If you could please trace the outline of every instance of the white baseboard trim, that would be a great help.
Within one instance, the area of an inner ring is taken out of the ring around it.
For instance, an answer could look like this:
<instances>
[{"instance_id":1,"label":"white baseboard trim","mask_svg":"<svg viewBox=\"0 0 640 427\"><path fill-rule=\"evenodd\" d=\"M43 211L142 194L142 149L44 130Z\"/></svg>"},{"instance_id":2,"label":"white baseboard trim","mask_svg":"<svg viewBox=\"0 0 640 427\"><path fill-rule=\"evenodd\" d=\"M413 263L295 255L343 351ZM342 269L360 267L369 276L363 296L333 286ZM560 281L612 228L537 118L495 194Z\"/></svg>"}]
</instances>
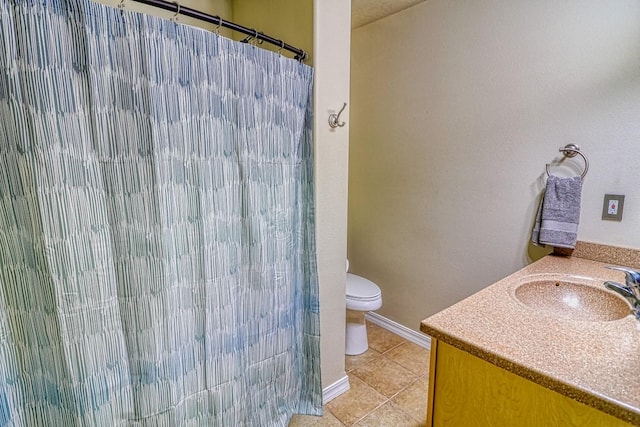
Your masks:
<instances>
[{"instance_id":1,"label":"white baseboard trim","mask_svg":"<svg viewBox=\"0 0 640 427\"><path fill-rule=\"evenodd\" d=\"M345 376L332 384L323 389L323 405L342 394L349 390L350 388L349 380L347 374Z\"/></svg>"},{"instance_id":2,"label":"white baseboard trim","mask_svg":"<svg viewBox=\"0 0 640 427\"><path fill-rule=\"evenodd\" d=\"M365 318L369 321L413 343L429 350L431 346L431 341L430 337L420 332L413 330L373 312L367 312ZM323 405L349 390L350 386L347 375L323 389Z\"/></svg>"},{"instance_id":3,"label":"white baseboard trim","mask_svg":"<svg viewBox=\"0 0 640 427\"><path fill-rule=\"evenodd\" d=\"M373 312L369 312L365 314L365 319L393 333L402 337L411 342L428 350L431 348L431 338L423 333L413 330Z\"/></svg>"}]
</instances>

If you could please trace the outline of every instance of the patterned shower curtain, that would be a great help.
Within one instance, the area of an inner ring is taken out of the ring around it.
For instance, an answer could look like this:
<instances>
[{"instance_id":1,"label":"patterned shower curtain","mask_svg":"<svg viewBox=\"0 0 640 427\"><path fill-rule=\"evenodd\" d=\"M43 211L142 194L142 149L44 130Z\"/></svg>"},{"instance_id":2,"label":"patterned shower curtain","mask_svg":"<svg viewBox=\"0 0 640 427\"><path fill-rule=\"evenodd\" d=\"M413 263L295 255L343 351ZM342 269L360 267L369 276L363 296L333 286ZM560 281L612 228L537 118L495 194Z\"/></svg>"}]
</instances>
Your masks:
<instances>
[{"instance_id":1,"label":"patterned shower curtain","mask_svg":"<svg viewBox=\"0 0 640 427\"><path fill-rule=\"evenodd\" d=\"M0 426L286 426L292 413L321 412L318 299L314 235L310 93L313 69L276 54L169 21L110 8L83 0L0 0Z\"/></svg>"}]
</instances>

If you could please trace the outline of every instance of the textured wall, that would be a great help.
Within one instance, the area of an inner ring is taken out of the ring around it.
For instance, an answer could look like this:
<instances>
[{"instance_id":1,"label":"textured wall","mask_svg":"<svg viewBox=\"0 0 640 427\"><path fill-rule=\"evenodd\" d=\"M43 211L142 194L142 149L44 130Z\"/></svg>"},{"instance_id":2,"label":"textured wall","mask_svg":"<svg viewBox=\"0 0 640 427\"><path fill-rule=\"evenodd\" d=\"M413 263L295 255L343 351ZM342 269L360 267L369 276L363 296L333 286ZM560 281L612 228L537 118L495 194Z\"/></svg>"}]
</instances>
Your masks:
<instances>
[{"instance_id":1,"label":"textured wall","mask_svg":"<svg viewBox=\"0 0 640 427\"><path fill-rule=\"evenodd\" d=\"M530 232L544 178L544 165L559 156L558 147L575 141L591 160L591 168L584 184L580 240L640 248L640 171L637 164L640 127L640 4L637 0L599 1L490 1L458 2L431 0L353 31L352 43L352 93L349 199L349 256L353 270L379 283L383 293L381 314L416 330L420 320L458 301L514 271L546 252L529 246ZM621 223L601 221L603 193L626 194L624 219ZM553 170L560 174L580 171L582 163L576 158Z\"/></svg>"},{"instance_id":2,"label":"textured wall","mask_svg":"<svg viewBox=\"0 0 640 427\"><path fill-rule=\"evenodd\" d=\"M255 28L277 39L282 40L297 48L305 50L310 57L305 63L309 65L313 65L312 55L314 39L313 12L313 0L299 0L295 1L289 0L233 0L233 15L236 22L250 28ZM278 50L275 46L267 44L262 44L265 49ZM289 58L292 54L285 53Z\"/></svg>"},{"instance_id":3,"label":"textured wall","mask_svg":"<svg viewBox=\"0 0 640 427\"><path fill-rule=\"evenodd\" d=\"M351 20L352 24L352 28L356 28L382 18L393 14L408 8L424 0L352 0L352 16Z\"/></svg>"}]
</instances>

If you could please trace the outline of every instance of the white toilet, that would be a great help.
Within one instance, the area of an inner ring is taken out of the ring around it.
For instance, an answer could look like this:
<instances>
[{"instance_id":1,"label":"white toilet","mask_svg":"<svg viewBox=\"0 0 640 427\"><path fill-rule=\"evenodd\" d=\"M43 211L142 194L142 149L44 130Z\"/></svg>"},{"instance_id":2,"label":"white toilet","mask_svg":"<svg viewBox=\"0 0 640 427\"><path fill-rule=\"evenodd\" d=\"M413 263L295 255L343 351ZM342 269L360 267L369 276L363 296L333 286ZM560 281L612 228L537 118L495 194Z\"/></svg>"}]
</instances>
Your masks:
<instances>
[{"instance_id":1,"label":"white toilet","mask_svg":"<svg viewBox=\"0 0 640 427\"><path fill-rule=\"evenodd\" d=\"M381 290L375 283L363 277L349 273L347 273L346 284L346 306L347 310L346 319L345 355L357 355L365 352L368 348L368 343L365 319L365 313L371 311L379 309L382 305Z\"/></svg>"}]
</instances>

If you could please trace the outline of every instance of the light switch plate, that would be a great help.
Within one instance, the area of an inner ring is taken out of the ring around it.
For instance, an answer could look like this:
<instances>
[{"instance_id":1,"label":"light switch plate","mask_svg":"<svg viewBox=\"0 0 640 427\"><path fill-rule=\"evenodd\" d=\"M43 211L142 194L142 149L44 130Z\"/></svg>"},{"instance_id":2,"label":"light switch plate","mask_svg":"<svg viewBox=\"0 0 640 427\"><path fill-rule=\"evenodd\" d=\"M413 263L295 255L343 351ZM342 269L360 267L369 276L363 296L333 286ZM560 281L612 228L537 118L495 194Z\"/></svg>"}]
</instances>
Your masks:
<instances>
[{"instance_id":1,"label":"light switch plate","mask_svg":"<svg viewBox=\"0 0 640 427\"><path fill-rule=\"evenodd\" d=\"M625 195L619 195L605 194L603 204L602 216L602 220L622 221L622 217Z\"/></svg>"}]
</instances>

